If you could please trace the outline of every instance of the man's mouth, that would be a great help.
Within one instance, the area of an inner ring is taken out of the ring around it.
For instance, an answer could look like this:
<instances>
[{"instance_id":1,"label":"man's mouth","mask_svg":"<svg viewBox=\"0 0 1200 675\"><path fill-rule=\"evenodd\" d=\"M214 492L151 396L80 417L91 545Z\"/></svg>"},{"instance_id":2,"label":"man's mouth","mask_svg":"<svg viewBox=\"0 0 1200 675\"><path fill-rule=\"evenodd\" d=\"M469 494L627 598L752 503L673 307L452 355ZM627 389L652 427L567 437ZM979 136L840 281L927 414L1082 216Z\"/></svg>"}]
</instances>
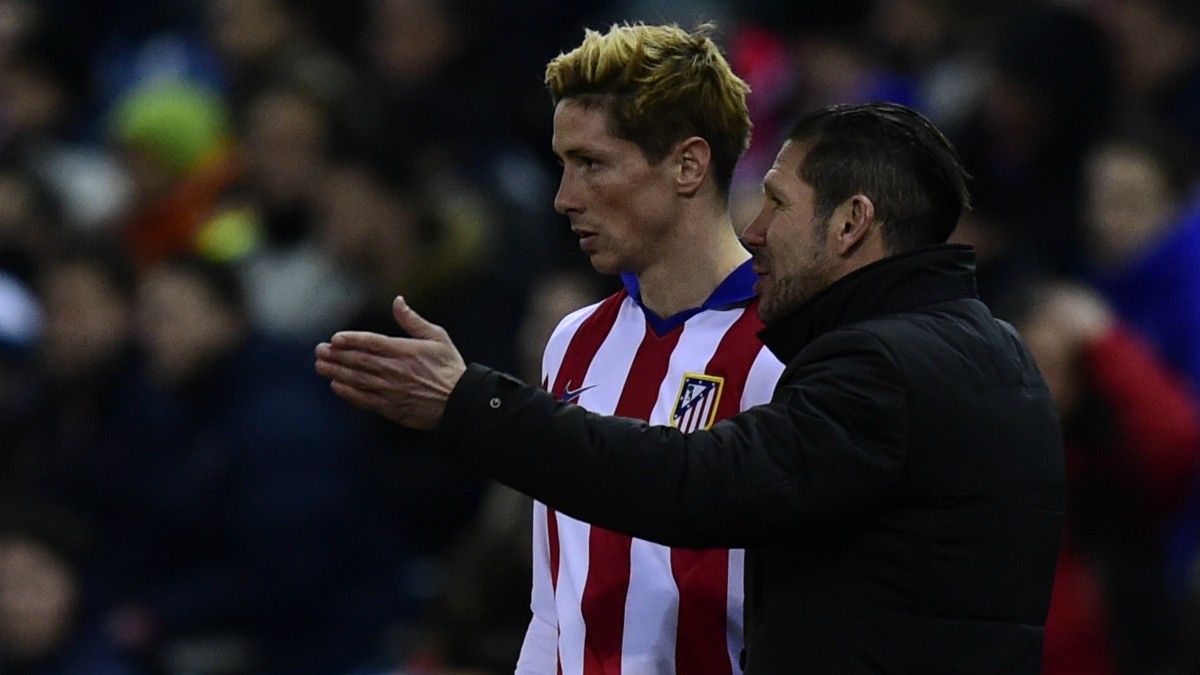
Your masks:
<instances>
[{"instance_id":1,"label":"man's mouth","mask_svg":"<svg viewBox=\"0 0 1200 675\"><path fill-rule=\"evenodd\" d=\"M759 277L754 286L754 291L757 295L761 295L768 282L770 275L769 267L761 258L755 258L752 263L752 269Z\"/></svg>"},{"instance_id":2,"label":"man's mouth","mask_svg":"<svg viewBox=\"0 0 1200 675\"><path fill-rule=\"evenodd\" d=\"M573 228L573 232L579 239L579 246L586 251L594 247L598 237L597 233L589 230Z\"/></svg>"}]
</instances>

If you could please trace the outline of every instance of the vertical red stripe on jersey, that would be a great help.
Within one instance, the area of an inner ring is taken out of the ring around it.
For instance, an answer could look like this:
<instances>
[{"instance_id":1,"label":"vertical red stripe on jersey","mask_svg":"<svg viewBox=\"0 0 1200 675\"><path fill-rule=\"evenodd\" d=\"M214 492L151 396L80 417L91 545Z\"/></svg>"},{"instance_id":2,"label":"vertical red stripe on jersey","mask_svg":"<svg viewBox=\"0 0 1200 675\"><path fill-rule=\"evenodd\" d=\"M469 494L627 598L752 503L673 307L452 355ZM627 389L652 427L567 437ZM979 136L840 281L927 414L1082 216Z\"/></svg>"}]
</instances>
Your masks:
<instances>
[{"instance_id":1,"label":"vertical red stripe on jersey","mask_svg":"<svg viewBox=\"0 0 1200 675\"><path fill-rule=\"evenodd\" d=\"M616 322L622 302L627 295L626 291L622 290L603 300L596 310L586 318L574 334L565 353L551 392L560 401L567 387L576 389L582 386L584 379L593 359Z\"/></svg>"},{"instance_id":2,"label":"vertical red stripe on jersey","mask_svg":"<svg viewBox=\"0 0 1200 675\"><path fill-rule=\"evenodd\" d=\"M549 558L550 570L553 593L557 595L557 583L559 574L560 548L557 518L554 510L547 507L546 521L547 527ZM561 626L557 627L556 645L555 649L557 670L558 675L562 675L561 653L557 646L561 639Z\"/></svg>"},{"instance_id":3,"label":"vertical red stripe on jersey","mask_svg":"<svg viewBox=\"0 0 1200 675\"><path fill-rule=\"evenodd\" d=\"M589 569L580 608L586 625L583 675L620 675L625 608L630 578L630 554L632 538L593 525L589 537ZM648 420L658 396L659 389L670 361L669 356L679 341L683 329L677 329L660 339L648 327L631 365L629 374L614 413L618 416Z\"/></svg>"},{"instance_id":4,"label":"vertical red stripe on jersey","mask_svg":"<svg viewBox=\"0 0 1200 675\"><path fill-rule=\"evenodd\" d=\"M676 673L704 672L716 674L731 673L732 669L727 643L728 587L728 552L724 550L708 550L698 551L671 549L672 570L679 592L679 605L676 650ZM723 337L705 370L705 374L725 378L715 422L739 412L749 370L762 347L755 336L763 326L757 315L757 299L743 311Z\"/></svg>"},{"instance_id":5,"label":"vertical red stripe on jersey","mask_svg":"<svg viewBox=\"0 0 1200 675\"><path fill-rule=\"evenodd\" d=\"M559 573L560 550L557 518L554 510L547 507L547 514L546 518L548 539L549 559L551 575L552 588L557 592L557 584Z\"/></svg>"},{"instance_id":6,"label":"vertical red stripe on jersey","mask_svg":"<svg viewBox=\"0 0 1200 675\"><path fill-rule=\"evenodd\" d=\"M730 417L740 411L749 371L762 348L756 334L763 329L763 325L757 314L759 300L755 299L744 309L743 313L723 337L720 344L706 367L706 374L722 377L726 380L714 422Z\"/></svg>"},{"instance_id":7,"label":"vertical red stripe on jersey","mask_svg":"<svg viewBox=\"0 0 1200 675\"><path fill-rule=\"evenodd\" d=\"M723 549L715 550L690 550L671 548L671 568L679 591L679 601L676 648L676 673L703 673L715 675L730 674L732 668L727 638L728 592L728 551Z\"/></svg>"}]
</instances>

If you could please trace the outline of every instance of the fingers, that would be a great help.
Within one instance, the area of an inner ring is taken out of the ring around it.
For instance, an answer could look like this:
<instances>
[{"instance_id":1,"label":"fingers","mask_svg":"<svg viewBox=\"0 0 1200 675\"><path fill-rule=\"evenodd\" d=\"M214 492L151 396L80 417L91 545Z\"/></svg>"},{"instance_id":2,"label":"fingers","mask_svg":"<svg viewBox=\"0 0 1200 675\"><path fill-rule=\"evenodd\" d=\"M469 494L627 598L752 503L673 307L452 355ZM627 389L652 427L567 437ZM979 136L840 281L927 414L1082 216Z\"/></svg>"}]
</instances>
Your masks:
<instances>
[{"instance_id":1,"label":"fingers","mask_svg":"<svg viewBox=\"0 0 1200 675\"><path fill-rule=\"evenodd\" d=\"M413 339L387 336L371 332L355 331L341 331L335 334L328 343L321 343L339 350L358 350L383 355L395 354L407 350L407 343L423 341L434 341L447 344L451 342L444 328L425 319L409 307L402 296L398 296L393 303L393 314L397 324L407 332Z\"/></svg>"},{"instance_id":2,"label":"fingers","mask_svg":"<svg viewBox=\"0 0 1200 675\"><path fill-rule=\"evenodd\" d=\"M378 390L386 386L387 365L384 358L368 352L338 348L323 342L317 349L316 372L323 377L350 385L363 390Z\"/></svg>"},{"instance_id":3,"label":"fingers","mask_svg":"<svg viewBox=\"0 0 1200 675\"><path fill-rule=\"evenodd\" d=\"M395 349L389 349L390 343L395 343L402 340L402 338L395 338L375 333L358 331L340 331L332 337L329 344L334 348L340 350L355 350L378 354L385 354Z\"/></svg>"},{"instance_id":4,"label":"fingers","mask_svg":"<svg viewBox=\"0 0 1200 675\"><path fill-rule=\"evenodd\" d=\"M315 367L317 374L329 380L331 389L335 395L358 407L381 414L395 421L401 421L392 416L389 395L393 389L387 378L387 357L359 350L341 349L329 343L322 343L317 346Z\"/></svg>"},{"instance_id":5,"label":"fingers","mask_svg":"<svg viewBox=\"0 0 1200 675\"><path fill-rule=\"evenodd\" d=\"M393 308L398 322L413 338L395 338L372 333L348 331L335 334L329 341L318 344L315 350L317 374L329 380L332 392L352 404L378 413L397 423L417 429L432 429L439 423L448 394L466 369L461 357L442 328L423 319L398 298Z\"/></svg>"},{"instance_id":6,"label":"fingers","mask_svg":"<svg viewBox=\"0 0 1200 675\"><path fill-rule=\"evenodd\" d=\"M448 333L440 326L426 320L409 307L402 296L397 296L393 303L393 315L398 325L415 338L443 342L449 342Z\"/></svg>"}]
</instances>

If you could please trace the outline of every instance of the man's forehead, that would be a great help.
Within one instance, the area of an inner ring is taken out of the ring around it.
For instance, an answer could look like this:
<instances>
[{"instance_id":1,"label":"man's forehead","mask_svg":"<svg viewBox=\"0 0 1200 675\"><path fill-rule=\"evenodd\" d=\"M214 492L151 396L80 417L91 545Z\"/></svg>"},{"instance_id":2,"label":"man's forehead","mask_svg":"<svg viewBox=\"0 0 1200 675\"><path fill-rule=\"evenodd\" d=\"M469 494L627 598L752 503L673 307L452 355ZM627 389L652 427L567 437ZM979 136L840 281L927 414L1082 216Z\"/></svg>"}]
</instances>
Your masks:
<instances>
[{"instance_id":1,"label":"man's forehead","mask_svg":"<svg viewBox=\"0 0 1200 675\"><path fill-rule=\"evenodd\" d=\"M798 176L798 171L799 165L805 154L805 148L792 141L786 141L781 148L777 155L772 168L778 171L791 173Z\"/></svg>"},{"instance_id":2,"label":"man's forehead","mask_svg":"<svg viewBox=\"0 0 1200 675\"><path fill-rule=\"evenodd\" d=\"M609 125L609 116L607 108L596 103L589 103L585 100L572 98L562 100L556 105L553 116L554 127L577 127L589 130L607 130Z\"/></svg>"},{"instance_id":3,"label":"man's forehead","mask_svg":"<svg viewBox=\"0 0 1200 675\"><path fill-rule=\"evenodd\" d=\"M608 126L607 114L602 108L585 106L572 100L566 100L559 103L554 113L552 143L556 144L567 142L574 144L585 142L599 144L613 139Z\"/></svg>"},{"instance_id":4,"label":"man's forehead","mask_svg":"<svg viewBox=\"0 0 1200 675\"><path fill-rule=\"evenodd\" d=\"M803 149L788 140L783 146L779 152L772 166L764 177L764 184L775 186L782 182L788 182L799 181L799 167L805 153Z\"/></svg>"},{"instance_id":5,"label":"man's forehead","mask_svg":"<svg viewBox=\"0 0 1200 675\"><path fill-rule=\"evenodd\" d=\"M632 154L636 153L644 158L644 154L637 144L614 134L608 123L607 113L603 108L590 107L585 109L581 106L575 110L565 112L561 115L556 111L551 142L552 150L560 156L581 155L607 156Z\"/></svg>"}]
</instances>

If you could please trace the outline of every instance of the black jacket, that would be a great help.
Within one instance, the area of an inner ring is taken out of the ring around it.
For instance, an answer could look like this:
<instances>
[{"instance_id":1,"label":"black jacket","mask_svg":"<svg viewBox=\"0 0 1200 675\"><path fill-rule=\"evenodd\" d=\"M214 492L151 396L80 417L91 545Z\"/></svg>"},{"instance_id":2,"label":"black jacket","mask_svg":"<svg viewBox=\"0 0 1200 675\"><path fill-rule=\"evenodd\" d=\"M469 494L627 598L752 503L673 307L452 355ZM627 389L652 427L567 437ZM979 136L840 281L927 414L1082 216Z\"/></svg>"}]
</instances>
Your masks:
<instances>
[{"instance_id":1,"label":"black jacket","mask_svg":"<svg viewBox=\"0 0 1200 675\"><path fill-rule=\"evenodd\" d=\"M746 547L746 673L1039 674L1042 638L1063 521L1064 475L1060 427L1047 390L1027 350L1011 328L995 319L975 294L973 255L968 247L945 245L887 258L845 277L760 335L786 366L771 403L734 416L707 431L685 435L672 428L595 415L474 364L455 388L438 433L445 452L571 516L644 539L680 547Z\"/></svg>"}]
</instances>

